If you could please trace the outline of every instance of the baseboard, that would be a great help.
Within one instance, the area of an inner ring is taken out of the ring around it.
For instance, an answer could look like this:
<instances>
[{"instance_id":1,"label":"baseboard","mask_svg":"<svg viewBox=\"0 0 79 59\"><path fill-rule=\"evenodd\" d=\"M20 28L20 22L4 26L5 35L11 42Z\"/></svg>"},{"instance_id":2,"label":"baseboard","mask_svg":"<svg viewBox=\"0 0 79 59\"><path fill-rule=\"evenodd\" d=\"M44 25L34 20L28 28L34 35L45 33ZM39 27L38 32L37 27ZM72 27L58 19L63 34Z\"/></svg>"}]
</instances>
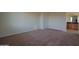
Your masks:
<instances>
[{"instance_id":1,"label":"baseboard","mask_svg":"<svg viewBox=\"0 0 79 59\"><path fill-rule=\"evenodd\" d=\"M22 33L26 32L28 31L26 31L22 32L12 33L7 34L9 33L2 35L0 35L0 38L9 36Z\"/></svg>"},{"instance_id":2,"label":"baseboard","mask_svg":"<svg viewBox=\"0 0 79 59\"><path fill-rule=\"evenodd\" d=\"M8 33L1 35L0 34L0 38L9 36L22 33L31 31L36 30L38 29L32 29L34 30L23 31L19 32L21 31L14 33Z\"/></svg>"}]
</instances>

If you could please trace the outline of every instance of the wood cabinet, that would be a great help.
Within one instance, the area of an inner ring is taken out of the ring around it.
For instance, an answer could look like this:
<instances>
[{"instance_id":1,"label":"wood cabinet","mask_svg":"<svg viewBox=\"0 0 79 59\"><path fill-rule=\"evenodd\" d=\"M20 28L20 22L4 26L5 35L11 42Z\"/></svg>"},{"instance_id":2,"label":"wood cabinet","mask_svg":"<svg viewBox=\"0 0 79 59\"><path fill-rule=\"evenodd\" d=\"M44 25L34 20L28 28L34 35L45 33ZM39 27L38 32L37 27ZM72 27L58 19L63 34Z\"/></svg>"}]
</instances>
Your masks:
<instances>
[{"instance_id":1,"label":"wood cabinet","mask_svg":"<svg viewBox=\"0 0 79 59\"><path fill-rule=\"evenodd\" d=\"M78 29L78 23L74 22L67 22L67 30L72 30L77 31Z\"/></svg>"}]
</instances>

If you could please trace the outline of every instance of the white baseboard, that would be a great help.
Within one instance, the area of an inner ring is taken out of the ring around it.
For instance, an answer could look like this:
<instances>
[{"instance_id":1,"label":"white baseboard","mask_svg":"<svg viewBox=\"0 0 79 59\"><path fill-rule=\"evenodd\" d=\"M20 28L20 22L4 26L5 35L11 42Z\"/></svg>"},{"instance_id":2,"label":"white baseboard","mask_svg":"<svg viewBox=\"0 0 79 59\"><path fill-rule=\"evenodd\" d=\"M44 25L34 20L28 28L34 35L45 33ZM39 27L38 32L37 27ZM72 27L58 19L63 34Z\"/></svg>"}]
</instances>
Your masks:
<instances>
[{"instance_id":1,"label":"white baseboard","mask_svg":"<svg viewBox=\"0 0 79 59\"><path fill-rule=\"evenodd\" d=\"M5 33L1 35L0 34L0 38L9 36L22 33L26 32L30 32L28 31L24 31L22 32L11 33L6 33L5 35Z\"/></svg>"},{"instance_id":2,"label":"white baseboard","mask_svg":"<svg viewBox=\"0 0 79 59\"><path fill-rule=\"evenodd\" d=\"M10 36L16 34L18 34L31 31L36 30L38 29L29 29L27 30L19 31L15 32L7 33L0 34L0 38L3 37Z\"/></svg>"}]
</instances>

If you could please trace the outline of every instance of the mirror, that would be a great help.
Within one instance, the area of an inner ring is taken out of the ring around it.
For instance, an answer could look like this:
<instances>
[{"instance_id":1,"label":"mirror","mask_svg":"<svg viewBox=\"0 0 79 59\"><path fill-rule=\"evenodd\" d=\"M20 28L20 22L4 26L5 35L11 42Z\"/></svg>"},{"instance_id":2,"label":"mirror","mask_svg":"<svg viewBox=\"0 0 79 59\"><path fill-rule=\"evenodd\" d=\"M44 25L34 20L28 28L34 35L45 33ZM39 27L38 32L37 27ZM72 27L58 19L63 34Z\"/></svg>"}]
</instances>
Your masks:
<instances>
[{"instance_id":1,"label":"mirror","mask_svg":"<svg viewBox=\"0 0 79 59\"><path fill-rule=\"evenodd\" d=\"M71 22L76 22L77 24L78 20L78 16L71 16L70 19Z\"/></svg>"}]
</instances>

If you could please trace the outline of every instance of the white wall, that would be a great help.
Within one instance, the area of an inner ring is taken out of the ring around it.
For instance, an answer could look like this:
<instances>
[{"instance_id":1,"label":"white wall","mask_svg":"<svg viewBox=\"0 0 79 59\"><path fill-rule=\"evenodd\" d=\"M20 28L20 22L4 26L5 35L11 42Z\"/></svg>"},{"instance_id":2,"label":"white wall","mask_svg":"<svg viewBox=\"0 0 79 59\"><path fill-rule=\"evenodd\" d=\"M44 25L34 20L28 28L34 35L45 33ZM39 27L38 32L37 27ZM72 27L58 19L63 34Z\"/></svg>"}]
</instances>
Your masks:
<instances>
[{"instance_id":1,"label":"white wall","mask_svg":"<svg viewBox=\"0 0 79 59\"><path fill-rule=\"evenodd\" d=\"M44 28L48 28L48 24L49 18L48 19L49 13L46 13L45 11L44 16L44 21L43 19L44 24Z\"/></svg>"},{"instance_id":2,"label":"white wall","mask_svg":"<svg viewBox=\"0 0 79 59\"><path fill-rule=\"evenodd\" d=\"M44 29L44 13L40 13L40 22L39 20L40 24L40 29Z\"/></svg>"},{"instance_id":3,"label":"white wall","mask_svg":"<svg viewBox=\"0 0 79 59\"><path fill-rule=\"evenodd\" d=\"M49 13L48 20L48 28L51 28L61 30L66 31L66 20L65 13L63 12L59 12L55 13L57 12L51 12L53 13Z\"/></svg>"},{"instance_id":4,"label":"white wall","mask_svg":"<svg viewBox=\"0 0 79 59\"><path fill-rule=\"evenodd\" d=\"M44 12L41 12L40 15L40 29L43 29L48 28L48 13Z\"/></svg>"},{"instance_id":5,"label":"white wall","mask_svg":"<svg viewBox=\"0 0 79 59\"><path fill-rule=\"evenodd\" d=\"M25 32L38 29L40 25L39 26L39 21L40 17L39 19L40 14L38 13L22 13L16 12L18 13L0 13L0 37L4 36L18 33Z\"/></svg>"},{"instance_id":6,"label":"white wall","mask_svg":"<svg viewBox=\"0 0 79 59\"><path fill-rule=\"evenodd\" d=\"M3 12L5 13L0 13L0 37L14 34L25 32L34 30L39 29L49 28L61 30L65 31L66 29L66 24L65 13L60 12L62 13L57 12L59 13L52 13L54 12L50 13L42 12L44 13L40 12L42 13L38 12L34 13L30 12L22 13L24 12L20 13L22 12L14 12L16 13L12 12L14 13L10 12L9 13L5 12L7 13Z\"/></svg>"}]
</instances>

